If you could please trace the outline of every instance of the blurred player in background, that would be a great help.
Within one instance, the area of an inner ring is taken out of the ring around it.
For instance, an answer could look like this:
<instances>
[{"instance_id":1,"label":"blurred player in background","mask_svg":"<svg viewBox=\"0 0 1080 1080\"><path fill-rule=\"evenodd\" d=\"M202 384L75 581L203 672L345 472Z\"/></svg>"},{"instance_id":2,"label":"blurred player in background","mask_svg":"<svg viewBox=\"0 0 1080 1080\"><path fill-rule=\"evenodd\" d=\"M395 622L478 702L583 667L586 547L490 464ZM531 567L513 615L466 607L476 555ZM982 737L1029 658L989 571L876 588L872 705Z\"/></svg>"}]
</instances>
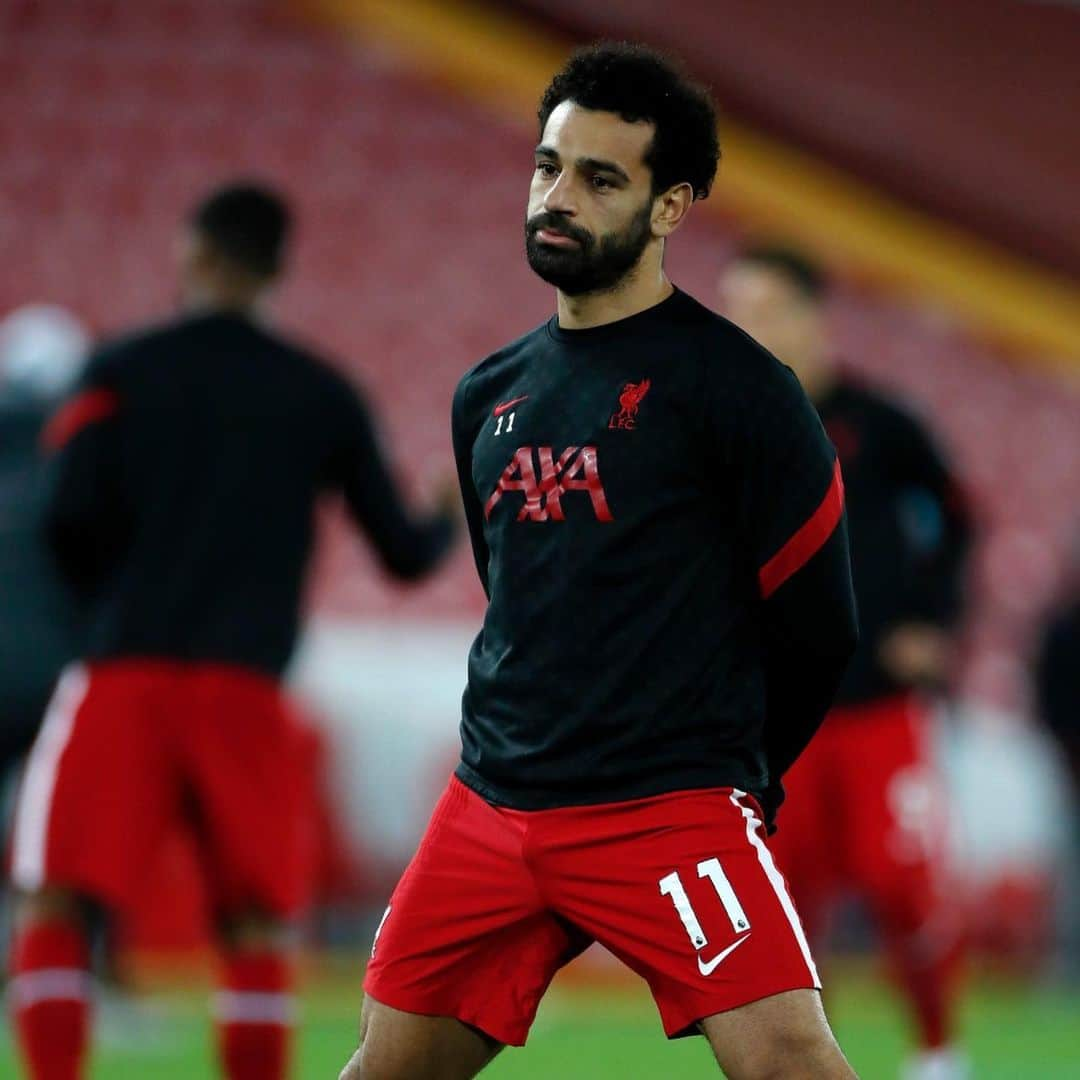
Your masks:
<instances>
[{"instance_id":1,"label":"blurred player in background","mask_svg":"<svg viewBox=\"0 0 1080 1080\"><path fill-rule=\"evenodd\" d=\"M853 566L861 638L829 719L788 777L781 829L773 846L812 937L821 936L827 907L840 890L855 889L868 900L917 1019L922 1052L909 1068L911 1077L948 1078L964 1075L963 1059L948 1046L953 1033L953 988L961 914L951 901L947 861L948 828L941 779L935 766L931 717L926 693L946 687L952 660L951 633L961 610L963 569L970 539L969 520L952 475L924 426L894 402L841 374L832 355L824 311L826 283L821 271L801 254L777 246L745 250L725 271L720 282L721 310L794 370L815 405L842 462L847 490Z\"/></svg>"},{"instance_id":2,"label":"blurred player in background","mask_svg":"<svg viewBox=\"0 0 1080 1080\"><path fill-rule=\"evenodd\" d=\"M1061 911L1062 967L1065 974L1074 981L1080 981L1080 532L1078 528L1073 537L1064 587L1048 618L1035 658L1034 679L1040 717L1061 748L1072 786L1073 815L1068 827L1071 843L1061 874Z\"/></svg>"},{"instance_id":3,"label":"blurred player in background","mask_svg":"<svg viewBox=\"0 0 1080 1080\"><path fill-rule=\"evenodd\" d=\"M640 47L601 45L576 53L543 94L526 225L526 253L533 271L557 289L557 316L465 374L452 404L454 444L476 565L489 602L482 631L473 645L463 706L461 761L383 918L366 978L361 1047L342 1075L353 1080L456 1080L474 1076L505 1044L522 1045L552 975L595 940L648 980L669 1037L704 1032L728 1078L851 1078L821 1009L816 972L794 908L762 837L780 799L780 779L818 728L856 638L840 475L832 448L796 379L743 333L673 286L662 269L666 241L711 186L719 157L713 103L664 59Z\"/></svg>"},{"instance_id":4,"label":"blurred player in background","mask_svg":"<svg viewBox=\"0 0 1080 1080\"><path fill-rule=\"evenodd\" d=\"M62 582L52 559L39 542L38 533L45 492L44 465L37 446L47 418L78 377L89 350L89 336L76 318L66 310L48 305L32 305L14 311L0 323L0 596L4 597L0 609L0 798L7 780L32 743L61 668L79 653L80 621L77 604Z\"/></svg>"},{"instance_id":5,"label":"blurred player in background","mask_svg":"<svg viewBox=\"0 0 1080 1080\"><path fill-rule=\"evenodd\" d=\"M44 710L62 667L77 655L82 645L80 607L62 582L54 561L38 539L45 492L45 467L38 449L39 436L52 410L71 387L86 360L90 342L85 329L68 310L41 303L18 308L0 322L0 598L0 828L5 838L18 770L40 727ZM7 929L9 912L7 882L0 889L0 932Z\"/></svg>"},{"instance_id":6,"label":"blurred player in background","mask_svg":"<svg viewBox=\"0 0 1080 1080\"><path fill-rule=\"evenodd\" d=\"M455 522L449 508L419 519L409 514L396 490L363 401L343 377L266 328L264 302L282 267L290 215L279 196L251 185L220 189L199 206L184 231L180 268L187 312L177 321L103 349L92 358L78 391L50 422L43 436L53 474L46 523L48 540L69 583L90 605L89 647L60 681L28 765L17 808L12 875L22 894L12 962L11 1002L18 1041L33 1080L74 1080L82 1075L88 1027L86 905L122 911L135 897L160 837L180 818L197 832L224 955L222 990L214 999L224 1073L233 1080L276 1080L284 1076L293 1010L285 929L305 900L306 780L297 774L297 731L278 682L296 638L304 571L312 544L315 504L321 493L339 491L389 571L402 579L417 579L435 566L450 547Z\"/></svg>"},{"instance_id":7,"label":"blurred player in background","mask_svg":"<svg viewBox=\"0 0 1080 1080\"><path fill-rule=\"evenodd\" d=\"M1064 587L1048 617L1035 660L1035 685L1040 716L1063 750L1070 774L1080 796L1080 527L1073 536Z\"/></svg>"}]
</instances>

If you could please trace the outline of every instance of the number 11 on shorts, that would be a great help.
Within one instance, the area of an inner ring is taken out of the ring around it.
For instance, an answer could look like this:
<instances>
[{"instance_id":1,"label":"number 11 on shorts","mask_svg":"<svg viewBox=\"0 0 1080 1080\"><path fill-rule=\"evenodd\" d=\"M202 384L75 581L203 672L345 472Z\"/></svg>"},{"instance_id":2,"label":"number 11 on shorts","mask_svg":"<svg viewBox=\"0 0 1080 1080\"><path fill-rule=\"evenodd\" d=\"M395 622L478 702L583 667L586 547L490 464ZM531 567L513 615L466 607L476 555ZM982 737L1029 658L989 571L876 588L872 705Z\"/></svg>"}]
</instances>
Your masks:
<instances>
[{"instance_id":1,"label":"number 11 on shorts","mask_svg":"<svg viewBox=\"0 0 1080 1080\"><path fill-rule=\"evenodd\" d=\"M698 877L710 879L735 932L742 932L750 929L750 922L717 858L710 858L697 864ZM673 871L659 881L660 894L670 896L677 912L695 949L700 949L709 943L707 939L677 871Z\"/></svg>"}]
</instances>

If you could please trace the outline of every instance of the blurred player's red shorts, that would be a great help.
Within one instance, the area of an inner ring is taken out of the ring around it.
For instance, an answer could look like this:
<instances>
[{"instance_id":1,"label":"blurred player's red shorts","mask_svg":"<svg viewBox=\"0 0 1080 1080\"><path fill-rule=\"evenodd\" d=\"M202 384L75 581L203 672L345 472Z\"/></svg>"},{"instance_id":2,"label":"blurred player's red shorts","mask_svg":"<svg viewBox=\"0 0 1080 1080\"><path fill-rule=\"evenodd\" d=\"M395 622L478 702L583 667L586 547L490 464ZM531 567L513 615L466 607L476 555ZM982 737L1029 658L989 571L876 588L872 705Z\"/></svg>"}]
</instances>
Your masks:
<instances>
[{"instance_id":1,"label":"blurred player's red shorts","mask_svg":"<svg viewBox=\"0 0 1080 1080\"><path fill-rule=\"evenodd\" d=\"M67 887L123 910L139 896L159 843L179 821L195 833L214 911L219 915L259 913L287 917L303 906L310 877L310 842L306 828L312 796L311 779L299 765L302 734L282 691L273 679L244 669L220 665L117 661L70 667L62 677L29 760L17 803L11 872L16 885L30 890L47 885Z\"/></svg>"},{"instance_id":2,"label":"blurred player's red shorts","mask_svg":"<svg viewBox=\"0 0 1080 1080\"><path fill-rule=\"evenodd\" d=\"M926 954L940 950L958 933L957 903L949 856L949 822L944 787L935 759L931 718L927 706L915 695L901 695L870 704L834 710L784 780L786 798L778 814L778 831L769 842L813 938L822 927L830 904L840 893L853 892L865 898L882 932L892 941L923 934Z\"/></svg>"},{"instance_id":3,"label":"blurred player's red shorts","mask_svg":"<svg viewBox=\"0 0 1080 1080\"><path fill-rule=\"evenodd\" d=\"M668 1036L691 1033L697 1020L783 991L820 986L798 916L763 839L760 810L753 799L729 788L689 791L620 803L525 812L491 806L455 777L437 806L418 850L394 892L378 932L364 990L381 1003L409 1012L456 1017L507 1044L523 1045L540 999L556 971L596 940L648 981Z\"/></svg>"}]
</instances>

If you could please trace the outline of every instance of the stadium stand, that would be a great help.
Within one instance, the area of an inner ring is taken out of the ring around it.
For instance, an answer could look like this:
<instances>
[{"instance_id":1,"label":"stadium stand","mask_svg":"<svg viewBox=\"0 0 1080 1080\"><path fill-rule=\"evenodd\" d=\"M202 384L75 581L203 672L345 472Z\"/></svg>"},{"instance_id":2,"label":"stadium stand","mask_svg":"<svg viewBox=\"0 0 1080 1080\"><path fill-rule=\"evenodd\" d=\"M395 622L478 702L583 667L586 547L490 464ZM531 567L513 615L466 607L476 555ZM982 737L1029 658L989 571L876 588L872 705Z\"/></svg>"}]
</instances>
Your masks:
<instances>
[{"instance_id":1,"label":"stadium stand","mask_svg":"<svg viewBox=\"0 0 1080 1080\"><path fill-rule=\"evenodd\" d=\"M234 176L260 175L295 196L300 224L294 271L283 288L278 311L284 324L333 355L374 397L406 479L450 463L448 404L458 375L489 350L547 317L552 301L524 264L520 231L534 129L527 109L462 97L373 35L344 43L258 0L153 0L135 5L112 0L23 0L0 7L0 313L36 300L63 304L105 336L171 312L176 294L170 256L175 224L209 185ZM841 352L853 368L902 392L937 422L973 498L983 530L976 554L961 695L990 705L988 725L1029 713L1028 661L1043 614L1063 579L1066 548L1080 503L1080 394L1047 365L1016 366L966 334L946 306L915 306L846 279L838 290L834 315ZM351 853L376 895L382 895L423 822L452 752L465 649L484 605L469 552L463 547L428 587L409 594L392 587L328 509L313 579L312 612L318 617L299 666L299 687L313 699L334 748L332 766ZM672 246L669 267L679 284L711 301L718 269L740 239L739 226L725 216L699 212ZM133 928L135 941L177 942L198 934L197 893L165 888L187 904L167 925Z\"/></svg>"},{"instance_id":2,"label":"stadium stand","mask_svg":"<svg viewBox=\"0 0 1080 1080\"><path fill-rule=\"evenodd\" d=\"M535 130L520 95L467 96L372 29L347 39L296 16L302 0L10 0L0 5L0 316L26 303L49 302L69 307L104 337L172 312L176 298L171 253L176 222L213 183L240 176L262 177L293 195L299 220L297 256L276 308L285 327L339 359L342 369L369 389L406 479L450 465L448 402L459 375L487 351L548 317L553 300L525 266L520 230ZM841 277L832 315L844 361L871 381L899 390L932 419L959 466L982 527L975 558L956 730L976 731L952 769L962 816L981 823L980 837L965 850L975 943L1041 968L1050 938L1049 897L1063 840L1045 827L1069 822L1049 750L1030 736L1029 663L1045 612L1064 585L1080 500L1080 372L1069 355L1031 354L1025 364L972 336L943 293L939 303L901 298L870 275ZM357 941L356 897L380 908L452 762L466 646L484 606L466 545L431 583L415 593L396 590L328 507L309 600L314 621L298 666L298 682L327 738L344 838L324 828L325 897L347 901L343 939ZM123 946L191 948L206 942L206 912L191 851L175 836L161 850L149 918L124 929ZM699 298L711 303L718 269L740 242L746 225L722 209L700 208L670 249L671 276ZM1058 267L1075 266L1075 235L1039 238ZM350 5L399 12L418 0ZM986 220L1003 194L995 189L976 207ZM1072 1005L1061 1027L1071 1033Z\"/></svg>"},{"instance_id":3,"label":"stadium stand","mask_svg":"<svg viewBox=\"0 0 1080 1080\"><path fill-rule=\"evenodd\" d=\"M1072 274L1080 273L1080 242L1073 180L1080 165L1080 150L1070 136L1075 122L1070 92L1080 27L1068 4L1021 4L997 0L952 0L945 6L868 5L858 0L832 0L806 7L783 0L680 0L675 11L647 0L623 0L617 5L581 4L571 0L511 0L511 4L580 36L608 35L648 40L680 53L714 88L728 111L764 130L776 132L936 214Z\"/></svg>"},{"instance_id":4,"label":"stadium stand","mask_svg":"<svg viewBox=\"0 0 1080 1080\"><path fill-rule=\"evenodd\" d=\"M392 56L372 46L351 48L303 32L257 0L163 0L137 5L38 0L6 6L1 16L0 83L6 105L0 114L0 311L40 297L67 305L107 334L170 309L172 282L168 258L174 223L209 181L236 174L263 174L296 194L302 223L296 271L280 303L285 322L332 351L374 393L408 473L447 455L447 403L457 374L492 346L544 318L550 299L529 277L518 241L531 120L513 124L399 68ZM976 497L987 532L979 552L969 677L999 687L1001 670L1018 671L1039 614L1057 582L1080 474L1080 400L1051 377L1008 366L950 326L944 312L912 309L849 286L842 289L836 312L842 351L856 369L901 389L938 420ZM449 618L480 611L480 593L464 551L431 589L410 596L394 591L332 526L319 563L314 601L318 611L374 617ZM672 264L678 281L709 299L715 269L736 238L734 231L702 218L673 245Z\"/></svg>"}]
</instances>

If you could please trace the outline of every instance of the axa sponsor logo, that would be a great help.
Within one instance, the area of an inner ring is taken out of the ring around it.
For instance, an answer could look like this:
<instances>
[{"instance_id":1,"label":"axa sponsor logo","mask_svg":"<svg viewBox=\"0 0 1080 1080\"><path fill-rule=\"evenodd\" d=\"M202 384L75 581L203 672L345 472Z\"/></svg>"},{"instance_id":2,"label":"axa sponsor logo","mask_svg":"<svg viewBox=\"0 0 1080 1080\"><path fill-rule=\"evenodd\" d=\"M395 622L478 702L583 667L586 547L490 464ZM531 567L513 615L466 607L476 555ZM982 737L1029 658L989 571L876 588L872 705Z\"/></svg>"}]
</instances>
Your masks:
<instances>
[{"instance_id":1,"label":"axa sponsor logo","mask_svg":"<svg viewBox=\"0 0 1080 1080\"><path fill-rule=\"evenodd\" d=\"M567 495L587 494L598 522L614 521L600 477L597 447L593 446L568 447L558 454L549 446L532 447L526 446L517 449L499 479L485 506L485 517L489 518L504 496L518 492L525 497L516 517L516 521L557 522L566 520L563 499Z\"/></svg>"}]
</instances>

